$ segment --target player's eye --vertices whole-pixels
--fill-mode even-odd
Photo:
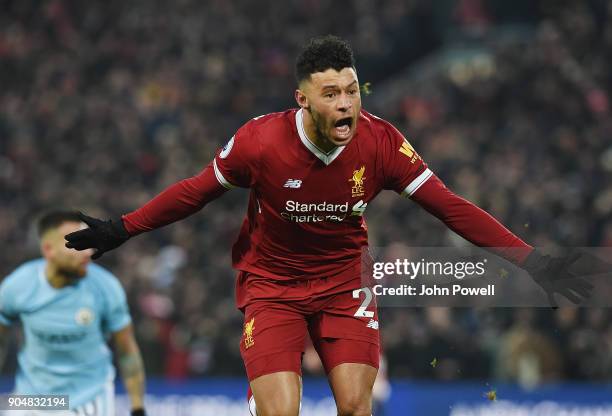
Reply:
[[[326,98],[333,98],[335,95],[335,93],[331,92],[327,92],[329,93],[325,93],[324,96]]]
[[[358,92],[357,91],[356,89],[352,89],[348,91],[348,94],[350,95],[354,95]]]

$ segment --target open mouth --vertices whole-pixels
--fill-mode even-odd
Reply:
[[[349,136],[352,124],[352,119],[351,117],[348,117],[337,120],[334,125],[337,136],[341,138],[345,138]]]

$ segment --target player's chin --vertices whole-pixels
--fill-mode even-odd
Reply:
[[[79,265],[74,271],[74,273],[73,273],[76,278],[83,278],[87,273],[87,264],[83,265]]]

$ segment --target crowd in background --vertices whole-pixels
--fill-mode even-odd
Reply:
[[[528,242],[540,246],[612,246],[612,120],[609,100],[612,84],[612,7],[605,2],[518,1],[513,10],[499,1],[453,0],[439,2],[389,0],[378,3],[362,0],[343,4],[329,0],[290,1],[158,1],[104,2],[0,0],[0,240],[0,277],[38,253],[33,218],[48,208],[78,208],[92,216],[108,217],[131,211],[175,181],[198,173],[239,126],[254,116],[293,107],[293,60],[301,44],[313,35],[334,33],[349,39],[356,53],[361,81],[372,81],[373,97],[364,97],[364,107],[395,123],[434,170],[455,192],[482,206]],[[247,191],[231,191],[192,218],[132,240],[100,261],[120,278],[127,292],[148,374],[175,377],[244,374],[238,348],[243,318],[234,306],[230,251],[245,213]],[[500,377],[529,383],[557,379],[604,380],[612,374],[612,325],[608,309],[416,309],[386,308],[381,310],[381,328],[390,376],[451,379]],[[372,245],[383,246],[396,242],[424,246],[452,245],[456,240],[444,226],[415,205],[387,191],[366,212]],[[416,60],[452,43],[449,30],[486,45],[492,57],[476,69],[433,70],[426,82],[406,80],[402,99],[370,108],[379,87],[398,80]],[[533,35],[523,41],[489,44],[488,33],[501,24],[518,21],[533,28]],[[316,363],[307,366],[309,372],[320,372]],[[14,362],[7,362],[5,373],[14,370]],[[511,14],[522,7],[529,15]]]

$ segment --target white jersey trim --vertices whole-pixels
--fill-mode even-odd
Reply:
[[[405,188],[401,195],[405,197],[409,197],[413,195],[434,173],[428,168],[427,168]]]
[[[328,153],[325,152],[315,145],[308,137],[305,131],[303,121],[303,109],[301,109],[296,112],[295,121],[296,119],[296,127],[300,138],[305,147],[325,164],[328,165],[334,161],[344,149],[347,146],[340,146]]]
[[[216,179],[218,180],[221,185],[228,189],[232,189],[237,187],[236,186],[232,184],[224,178],[217,165],[216,159],[214,159],[213,162],[213,166]]]

